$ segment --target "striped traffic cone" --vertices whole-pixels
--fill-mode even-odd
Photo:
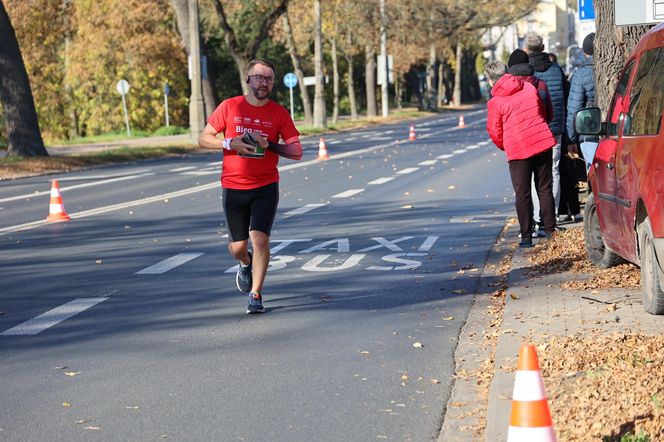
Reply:
[[[458,128],[465,128],[466,126],[463,115],[459,117]]]
[[[507,438],[507,442],[555,442],[556,440],[553,424],[545,393],[535,346],[531,344],[523,344],[520,349],[515,377],[510,423]]]
[[[329,160],[329,156],[327,150],[323,137],[320,137],[319,144],[319,151],[318,155],[317,160]]]
[[[50,222],[67,221],[71,219],[65,211],[59,187],[59,184],[57,180],[53,180],[52,183],[51,193],[50,197],[49,214],[46,220]]]
[[[413,141],[417,139],[416,133],[415,130],[414,125],[410,125],[409,137],[409,141]]]

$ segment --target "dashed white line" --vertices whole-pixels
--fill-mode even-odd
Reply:
[[[467,150],[474,150],[480,148],[480,145],[476,144],[475,145],[471,145],[466,147]]]
[[[384,177],[373,180],[367,184],[371,185],[378,185],[386,183],[391,181],[395,178],[393,177]]]
[[[148,267],[141,270],[134,274],[162,274],[172,269],[201,256],[204,253],[181,253]]]
[[[196,169],[196,166],[184,166],[186,167],[182,167],[171,169],[170,168],[169,172],[182,172],[184,171]]]
[[[319,203],[317,204],[306,204],[306,205],[296,209],[284,213],[284,217],[289,217],[291,216],[303,214],[320,207],[322,207],[326,205],[326,203]]]
[[[348,198],[363,192],[365,190],[363,189],[349,189],[349,190],[342,192],[332,196],[332,198]]]
[[[199,171],[186,171],[181,173],[181,175],[204,176],[206,175],[219,174],[221,170],[201,170]]]
[[[81,188],[85,188],[114,182],[123,181],[154,175],[156,173],[145,173],[141,174],[125,176],[81,184],[59,188],[61,193],[72,190]],[[36,197],[46,195],[50,195],[51,190],[47,191],[37,192],[0,199],[0,203]]]
[[[408,168],[400,170],[396,172],[397,174],[404,175],[412,173],[420,169],[418,168],[420,167],[411,167],[413,168]]]
[[[443,160],[451,158],[455,155],[449,154],[444,154],[437,157],[435,158]]]
[[[458,149],[451,152],[454,154],[461,154],[466,152],[468,150],[464,149]]]
[[[108,297],[100,298],[79,298],[62,305],[3,332],[0,335],[4,336],[17,335],[35,335],[46,329],[51,327],[77,314],[82,312],[95,305],[108,299]]]
[[[426,160],[419,163],[418,164],[418,165],[423,166],[431,166],[436,164],[437,162],[438,161],[434,159],[432,160]]]

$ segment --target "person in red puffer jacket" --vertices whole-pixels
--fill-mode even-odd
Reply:
[[[495,145],[505,152],[509,165],[510,174],[515,194],[515,205],[520,226],[521,236],[520,247],[531,247],[534,227],[532,217],[532,199],[530,183],[533,173],[541,206],[542,224],[547,236],[552,235],[556,227],[554,202],[552,188],[552,147],[557,144],[541,112],[540,101],[537,90],[533,85],[507,73],[507,68],[503,63],[495,61],[487,64],[484,74],[486,79],[492,87],[491,92],[492,97],[488,103],[487,131]]]

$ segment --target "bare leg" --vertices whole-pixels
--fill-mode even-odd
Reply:
[[[248,252],[248,240],[241,241],[229,242],[228,248],[230,253],[236,260],[241,261],[245,265],[249,265],[250,263]]]
[[[263,232],[257,230],[253,230],[249,232],[253,248],[253,263],[252,280],[253,278],[251,293],[261,293],[270,259],[269,240],[269,236]]]

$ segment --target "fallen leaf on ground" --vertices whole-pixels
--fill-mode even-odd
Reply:
[[[67,372],[63,373],[67,376],[72,377],[79,375],[82,372],[80,371],[76,371],[78,372],[69,371],[71,372]]]
[[[422,344],[419,342],[415,342],[414,344],[413,342],[413,347],[418,348],[423,348],[423,344]]]
[[[444,317],[441,319],[448,321],[452,320],[455,318],[452,316],[448,316],[450,317]]]
[[[510,293],[510,298],[514,300],[520,299],[519,296],[513,293]]]
[[[63,401],[62,406],[66,408],[70,408],[71,406],[71,404],[67,402],[64,402]]]

